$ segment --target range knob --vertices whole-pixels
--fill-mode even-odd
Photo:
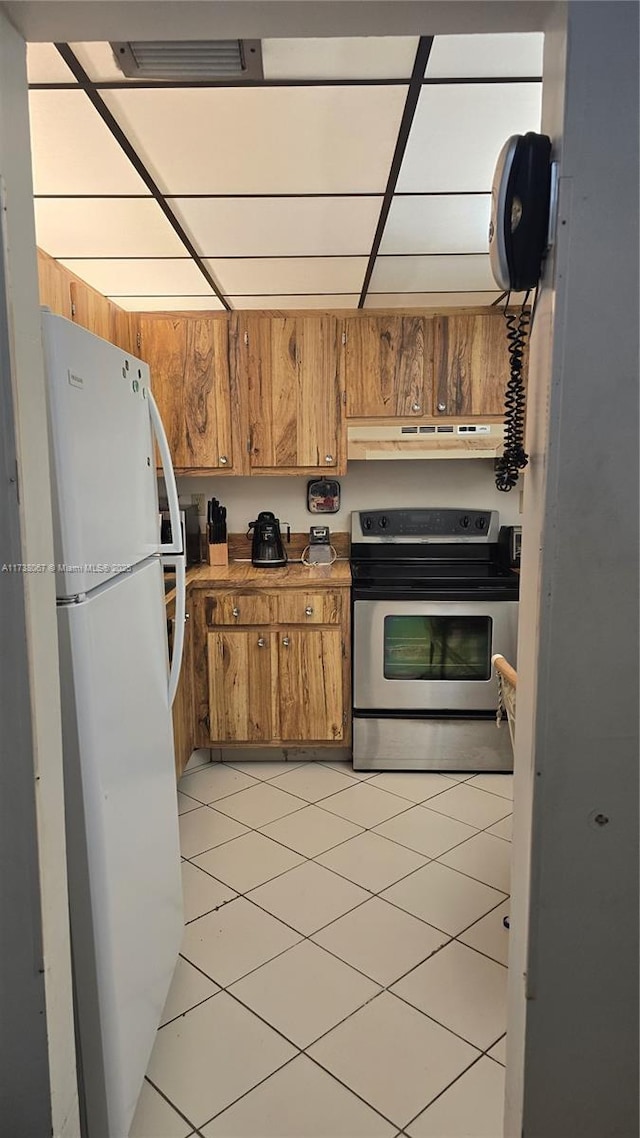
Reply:
[[[363,520],[363,528],[366,530],[370,530],[372,526],[372,522],[370,517],[365,517]]]
[[[382,515],[378,520],[378,524],[380,528],[384,529],[386,528],[388,524],[388,520],[386,516]]]
[[[482,517],[477,518],[475,524],[476,528],[483,531],[486,526],[486,518]]]
[[[465,515],[460,518],[460,526],[465,529],[469,527],[470,522],[470,518],[466,515]]]

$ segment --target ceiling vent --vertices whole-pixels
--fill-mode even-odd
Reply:
[[[210,41],[182,41],[166,42],[142,41],[111,44],[115,59],[120,69],[127,78],[178,82],[219,81],[258,79],[263,77],[261,46],[260,40],[214,40]]]

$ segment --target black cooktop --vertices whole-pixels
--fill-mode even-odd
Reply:
[[[496,541],[498,526],[497,513],[489,511],[425,509],[412,511],[396,510],[362,512],[352,516],[351,567],[354,599],[439,599],[518,600],[520,577],[502,562],[500,548]]]

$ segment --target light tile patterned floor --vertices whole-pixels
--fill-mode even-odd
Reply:
[[[353,772],[348,763],[209,763],[207,751],[195,754],[181,783],[179,798],[186,922],[183,946],[129,1138],[501,1138],[505,1056],[507,932],[512,776]]]

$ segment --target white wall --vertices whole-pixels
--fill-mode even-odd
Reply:
[[[521,524],[519,510],[521,481],[513,491],[504,494],[496,489],[493,476],[493,462],[488,460],[428,460],[358,461],[349,463],[347,474],[338,479],[341,486],[341,507],[339,513],[331,515],[313,515],[306,510],[306,490],[309,477],[243,477],[179,478],[179,492],[186,502],[191,494],[215,495],[228,510],[228,525],[231,532],[243,532],[261,509],[271,509],[296,532],[304,532],[313,524],[328,524],[333,531],[350,531],[350,511],[370,508],[426,506],[497,509],[502,524]]]
[[[151,13],[149,0],[44,0],[7,0],[5,7],[27,40],[50,42],[63,41],[171,39],[207,39],[214,32],[218,38],[281,36],[322,36],[395,35],[522,31],[540,31],[552,3],[540,0],[530,4],[511,0],[387,0],[302,0],[295,2],[288,0],[206,0],[156,0]]]
[[[13,366],[15,427],[18,461],[23,563],[52,563],[53,547],[44,380],[40,326],[30,153],[24,42],[0,11],[0,172],[6,187],[5,229],[7,242],[8,304]],[[41,913],[53,1128],[54,1138],[69,1138],[78,1133],[77,1092],[72,1007],[64,821],[55,588],[53,573],[25,573],[24,584],[33,734],[33,774],[38,826],[38,849],[32,853],[39,861],[42,908]],[[2,913],[0,920],[11,920],[11,913]]]
[[[543,127],[552,137],[561,165],[558,238],[554,257],[548,267],[532,345],[529,388],[534,407],[527,444],[533,458],[524,498],[524,526],[515,768],[514,871],[510,946],[506,1137],[515,1138],[636,1138],[638,1131],[638,599],[638,5],[629,3],[575,2],[560,7],[546,34],[543,89]]]

